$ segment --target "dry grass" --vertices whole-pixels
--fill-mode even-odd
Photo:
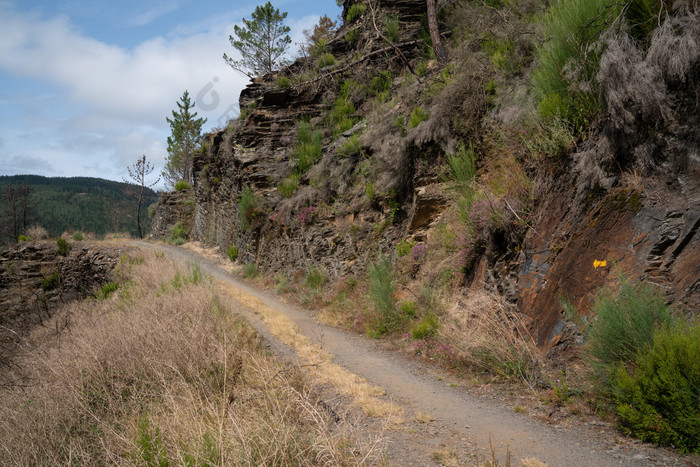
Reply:
[[[195,272],[181,273],[160,254],[145,254],[142,259],[123,260],[118,275],[126,281],[118,293],[108,300],[79,302],[65,309],[56,319],[70,317],[70,327],[58,335],[53,327],[42,328],[32,336],[32,343],[17,360],[32,382],[28,387],[3,390],[0,399],[0,461],[3,465],[114,464],[278,465],[355,464],[370,463],[373,445],[357,446],[350,431],[312,398],[312,387],[299,371],[265,355],[254,332],[229,310],[205,281],[197,281]]]
[[[353,398],[355,404],[360,407],[369,417],[386,417],[395,422],[403,411],[401,407],[391,402],[380,399],[385,393],[384,389],[372,385],[364,379],[348,371],[339,365],[332,363],[332,356],[317,345],[312,344],[307,337],[303,335],[295,324],[287,317],[266,305],[260,300],[242,290],[228,286],[222,285],[222,292],[229,295],[258,314],[274,335],[278,337],[280,341],[292,348],[305,363],[309,365],[308,372],[318,384],[329,383],[336,387],[340,393]]]
[[[539,357],[535,343],[510,305],[501,297],[483,290],[472,289],[449,313],[438,333],[439,338],[450,346],[453,352],[452,358],[456,364],[483,371],[508,379],[521,379],[533,388],[539,366]]]

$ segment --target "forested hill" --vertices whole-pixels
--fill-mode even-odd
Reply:
[[[24,232],[25,228],[35,224],[41,225],[53,236],[57,236],[70,229],[102,235],[109,232],[127,232],[133,235],[137,234],[136,212],[139,188],[125,183],[96,178],[82,177],[46,177],[34,175],[18,175],[16,176],[0,176],[0,193],[5,194],[9,186],[18,187],[25,183],[29,189],[26,222],[21,209],[17,214],[20,234]],[[12,205],[3,195],[0,213],[2,217],[2,239],[6,240],[14,236]],[[150,228],[150,220],[147,213],[149,205],[157,201],[157,194],[146,187],[141,212],[141,220],[143,231],[148,232]]]

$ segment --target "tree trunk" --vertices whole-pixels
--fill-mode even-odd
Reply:
[[[137,208],[137,225],[139,237],[140,239],[144,239],[143,238],[140,222],[140,210],[142,202],[143,195],[144,189],[144,185],[142,182]]]
[[[427,13],[429,30],[433,48],[437,59],[440,65],[445,65],[448,61],[448,55],[441,41],[437,19],[436,4],[436,0],[427,0]]]

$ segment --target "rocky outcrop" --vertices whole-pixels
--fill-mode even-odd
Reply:
[[[37,324],[50,317],[54,308],[60,304],[87,297],[107,282],[114,280],[114,271],[119,259],[124,253],[125,249],[81,242],[73,242],[71,251],[66,257],[59,255],[56,242],[24,242],[2,253],[0,257],[0,325],[22,335]]]
[[[150,238],[167,238],[171,233],[171,229],[180,221],[188,232],[191,230],[193,219],[195,202],[191,188],[186,190],[161,194],[155,208],[151,225]]]

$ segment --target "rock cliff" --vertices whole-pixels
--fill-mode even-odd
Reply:
[[[223,249],[236,244],[242,264],[254,262],[259,269],[273,274],[319,267],[332,277],[363,274],[381,254],[396,260],[398,243],[422,244],[441,252],[427,254],[436,267],[414,268],[412,277],[432,285],[442,270],[461,288],[481,286],[505,296],[527,318],[538,345],[565,346],[574,331],[563,315],[560,300],[564,297],[585,313],[599,287],[615,284],[621,274],[658,285],[676,309],[696,314],[700,303],[700,162],[698,127],[700,84],[700,57],[694,55],[679,76],[659,76],[669,106],[662,123],[640,110],[625,122],[615,112],[612,85],[608,85],[607,109],[558,156],[527,162],[529,143],[512,129],[525,126],[506,114],[508,99],[522,90],[531,62],[531,45],[513,42],[523,56],[520,72],[500,73],[508,93],[489,95],[489,77],[494,67],[484,56],[486,36],[470,37],[451,49],[453,64],[443,69],[425,55],[424,1],[383,1],[381,7],[342,27],[321,53],[333,55],[333,65],[319,65],[318,55],[301,58],[281,72],[255,80],[241,94],[239,104],[245,115],[223,130],[210,134],[194,162],[195,181],[192,238]],[[451,229],[459,212],[450,183],[445,178],[446,157],[465,139],[479,150],[478,176],[491,191],[484,190],[486,227],[476,221],[480,235],[466,248],[458,230]],[[321,152],[308,169],[301,170],[302,128],[319,132]],[[475,7],[467,12],[477,30],[503,26],[504,15]],[[444,5],[441,26],[454,35],[454,23],[465,19]],[[382,39],[391,20],[402,26],[389,45]],[[644,96],[630,95],[623,106],[632,110],[643,105]],[[153,225],[164,226],[167,203],[162,202]],[[523,194],[509,194],[522,178]],[[503,173],[512,177],[497,181]]]

